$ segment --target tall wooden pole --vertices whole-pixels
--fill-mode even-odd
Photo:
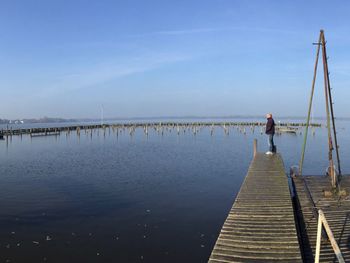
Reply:
[[[328,144],[329,148],[328,152],[329,166],[329,174],[331,178],[332,186],[334,189],[336,186],[336,182],[335,175],[333,157],[332,155],[333,147],[331,130],[330,113],[329,98],[328,79],[327,60],[325,52],[326,47],[325,46],[325,41],[324,32],[322,29],[321,31],[322,54],[323,61],[324,79],[324,89],[325,93],[326,111],[327,125],[328,135]]]
[[[323,30],[321,29],[318,43],[315,43],[318,45],[315,64],[314,69],[314,74],[313,79],[307,119],[304,137],[301,159],[299,165],[299,172],[302,176],[302,171],[305,151],[306,145],[312,105],[315,84],[319,57],[320,48],[322,45],[322,56],[324,76],[324,89],[325,95],[327,124],[328,136],[328,146],[329,174],[331,178],[332,185],[333,189],[339,186],[340,177],[338,178],[334,168],[333,151],[334,150],[333,143],[334,138],[338,169],[339,175],[341,175],[340,163],[335,122],[330,84],[327,58],[326,45],[325,35]],[[332,136],[332,129],[333,131],[333,139]]]
[[[336,129],[335,124],[335,119],[334,115],[333,102],[332,98],[330,82],[329,77],[328,61],[326,47],[326,43],[324,33],[323,31],[323,40],[324,46],[323,51],[325,58],[324,64],[327,72],[327,82],[329,98],[329,102],[331,118],[333,131],[333,136],[335,145],[335,149],[337,158],[337,163],[339,175],[341,175],[340,159],[339,154]]]
[[[303,146],[302,149],[302,154],[301,159],[299,163],[299,174],[302,175],[302,171],[304,159],[306,145],[307,139],[308,131],[310,120],[311,111],[315,85],[316,78],[318,65],[320,49],[321,35],[320,33],[319,39],[317,44],[317,48],[316,57],[314,68],[314,73],[312,83],[311,93],[310,98],[308,112],[307,120],[305,129]]]

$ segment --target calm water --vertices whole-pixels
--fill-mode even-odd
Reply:
[[[152,130],[147,138],[139,128],[132,138],[126,131],[118,136],[111,131],[104,136],[102,131],[95,131],[92,137],[82,132],[79,139],[74,132],[67,136],[29,138],[29,136],[15,137],[8,141],[0,141],[0,262],[206,262],[223,223],[238,191],[251,160],[253,139],[257,137],[260,150],[266,150],[266,139],[257,128],[253,134],[248,128],[245,135],[232,128],[227,136],[221,128],[216,128],[212,137],[208,128],[204,128],[195,136],[188,131],[179,135],[174,131],[166,131],[163,136]],[[305,174],[323,174],[327,165],[327,141],[325,128],[317,128],[315,136],[310,136],[307,150],[304,170]],[[274,138],[283,157],[286,169],[299,161],[302,139],[302,135],[285,134]],[[348,122],[338,122],[343,172],[349,173],[350,126]]]

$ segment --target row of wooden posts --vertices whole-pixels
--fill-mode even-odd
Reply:
[[[249,130],[254,133],[256,127],[260,127],[260,133],[264,132],[265,123],[255,122],[230,122],[226,123],[218,122],[215,123],[155,123],[117,124],[84,125],[62,127],[38,128],[9,128],[1,130],[0,135],[1,137],[28,134],[33,137],[37,136],[60,135],[60,133],[65,132],[69,135],[69,134],[74,131],[80,136],[81,131],[92,134],[93,130],[98,130],[102,129],[105,135],[107,129],[111,133],[111,129],[115,133],[127,132],[131,135],[135,134],[136,129],[141,128],[147,136],[151,129],[162,135],[166,132],[174,130],[178,134],[187,132],[191,132],[195,135],[203,128],[207,127],[210,131],[210,135],[214,135],[215,128],[221,127],[227,136],[234,127],[241,133],[245,134]],[[301,127],[306,124],[301,123],[280,123],[279,127]],[[310,124],[314,127],[320,127],[320,124]]]

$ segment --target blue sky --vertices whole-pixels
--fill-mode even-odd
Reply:
[[[0,0],[0,118],[56,117],[75,118],[98,118],[102,104],[106,117],[184,116],[255,115],[271,112],[278,116],[306,116],[316,48],[311,44],[318,39],[319,29],[324,28],[328,44],[329,66],[334,94],[336,116],[350,117],[348,108],[350,77],[350,15],[350,1],[314,1],[220,0],[202,1],[132,0],[125,1],[31,0]],[[317,85],[314,115],[324,115],[321,74]]]

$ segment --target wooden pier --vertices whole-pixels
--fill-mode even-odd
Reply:
[[[223,226],[209,260],[210,263],[247,262],[302,262],[302,258],[298,238],[295,222],[294,212],[287,178],[281,156],[277,154],[270,156],[263,153],[256,153],[254,158],[250,165],[247,175],[236,198],[235,202]]]
[[[325,191],[329,191],[331,187],[331,182],[329,177],[321,176],[303,176],[293,178],[293,182],[295,189],[297,205],[298,205],[298,220],[300,223],[300,232],[304,258],[304,262],[314,262],[317,231],[317,225],[318,219],[315,215],[315,210],[321,209],[324,213],[336,241],[346,262],[350,262],[350,200],[348,196],[342,197],[325,195]],[[330,242],[325,238],[321,244],[320,257],[320,262],[338,262],[335,255]],[[342,191],[350,192],[350,176],[343,176],[341,180],[341,187]]]

